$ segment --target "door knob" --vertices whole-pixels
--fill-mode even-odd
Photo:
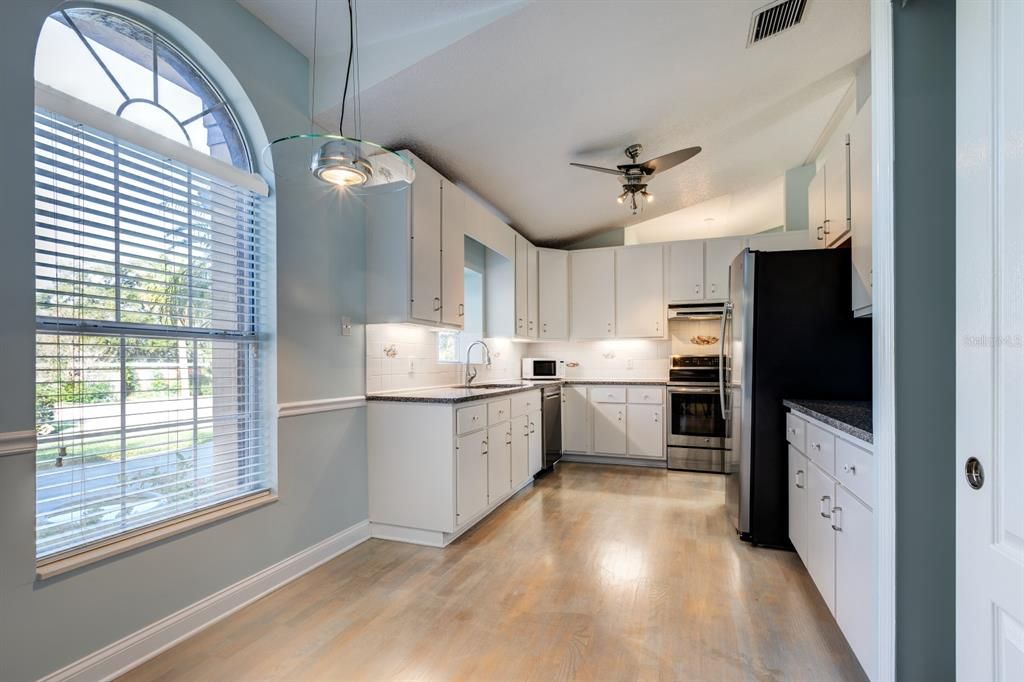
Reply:
[[[975,457],[970,457],[965,464],[965,476],[970,487],[975,490],[981,489],[984,484],[985,476],[983,467],[980,461]]]

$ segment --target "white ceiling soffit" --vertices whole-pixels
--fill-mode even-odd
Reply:
[[[765,0],[594,2],[590,0],[539,0],[528,3],[424,0],[362,1],[359,5],[363,137],[398,148],[409,147],[446,175],[488,200],[531,240],[550,245],[659,216],[709,199],[766,183],[804,162],[854,77],[856,62],[868,52],[868,0],[811,1],[800,24],[763,43],[746,47],[750,16]],[[633,141],[644,144],[643,160],[687,146],[702,145],[702,154],[654,179],[650,187],[656,199],[635,217],[615,201],[618,183],[614,177],[568,167],[570,160],[611,167],[626,160],[621,150]],[[302,28],[310,43],[312,1],[239,0],[300,50]],[[344,65],[322,70],[333,100],[318,97],[318,123],[335,129]],[[324,6],[346,14],[330,21],[344,32],[347,14],[344,2],[321,0],[321,36],[326,29]],[[394,44],[423,41],[421,45],[386,48],[390,34]],[[310,7],[304,22],[297,17],[296,4]],[[340,56],[348,42],[337,39],[333,48]],[[372,84],[366,73],[389,74]]]

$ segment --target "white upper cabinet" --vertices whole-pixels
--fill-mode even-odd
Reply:
[[[538,274],[537,278],[539,339],[567,339],[569,330],[568,252],[542,248],[537,250]]]
[[[571,290],[571,337],[581,339],[611,338],[615,336],[615,249],[596,249],[570,252]]]
[[[732,262],[735,258],[746,246],[746,237],[729,237],[705,241],[705,299],[716,301],[729,299],[729,269]]]
[[[848,134],[845,143],[834,148],[826,159],[825,163],[827,170],[825,177],[826,199],[825,205],[826,217],[824,232],[827,246],[832,246],[837,244],[849,234],[850,230],[849,164],[850,160],[849,156],[850,148]]]
[[[777,232],[749,236],[748,245],[750,249],[762,251],[779,251],[804,250],[808,248],[808,236],[806,230]]]
[[[808,207],[809,235],[810,247],[816,249],[826,247],[825,227],[826,215],[826,166],[821,166],[809,184],[808,189]]]
[[[662,245],[641,245],[615,249],[616,315],[616,336],[620,338],[629,337],[661,337],[664,333],[666,315],[663,298],[664,282],[663,272],[664,262]]]
[[[411,317],[427,322],[439,323],[441,319],[441,191],[442,176],[424,164],[417,164],[416,178],[409,190],[412,196],[411,234],[412,252],[411,266],[412,270]]]
[[[467,198],[461,189],[446,179],[443,179],[441,189],[441,248],[442,252],[441,267],[441,316],[443,324],[462,328],[464,323],[464,269],[465,259],[464,250],[465,225],[467,221]]]
[[[669,301],[673,303],[696,301],[702,301],[704,297],[704,240],[699,240],[673,242],[668,246],[669,258]]]
[[[536,340],[539,336],[539,315],[538,249],[532,244],[528,243],[526,268],[527,274],[527,337]]]
[[[871,106],[869,98],[857,115],[850,131],[850,192],[852,279],[852,306],[855,316],[870,315],[872,302],[872,185],[871,146]]]
[[[528,271],[527,264],[529,249],[529,243],[522,235],[515,234],[515,292],[514,296],[515,302],[515,337],[527,338],[528,298]]]

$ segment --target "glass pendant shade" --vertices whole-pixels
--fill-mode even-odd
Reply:
[[[333,134],[307,133],[284,137],[273,141],[263,151],[263,160],[280,179],[286,180],[310,173],[322,182],[354,194],[371,194],[402,190],[410,185],[416,176],[412,161],[375,143]]]

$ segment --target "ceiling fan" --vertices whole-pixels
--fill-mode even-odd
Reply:
[[[572,166],[618,176],[624,190],[616,199],[621,204],[629,199],[632,212],[636,216],[639,206],[637,200],[638,194],[649,203],[653,200],[653,194],[647,191],[647,185],[655,175],[677,166],[700,153],[702,147],[696,146],[675,151],[641,163],[636,162],[643,148],[639,143],[630,145],[623,151],[631,162],[619,165],[614,169],[572,162]]]

